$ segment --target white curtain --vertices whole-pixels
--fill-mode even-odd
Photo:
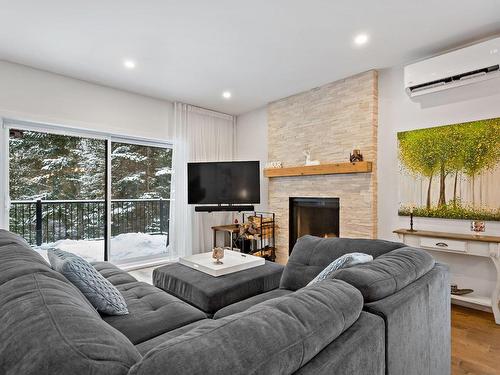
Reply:
[[[187,204],[187,162],[234,160],[234,146],[235,120],[233,116],[203,109],[181,103],[174,103],[174,145],[173,168],[174,172],[173,181],[173,208],[171,212],[171,231],[170,250],[173,257],[178,257],[203,252],[210,251],[212,247],[212,226],[231,223],[233,214],[227,213],[194,213],[194,207]]]

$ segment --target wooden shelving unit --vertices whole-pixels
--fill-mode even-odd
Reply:
[[[271,261],[275,261],[276,255],[276,250],[275,235],[276,227],[275,214],[268,212],[261,212],[255,211],[251,213],[243,213],[242,223],[251,218],[257,225],[257,235],[255,239],[244,240],[249,242],[250,248],[246,252],[252,255],[259,256]],[[238,252],[243,250],[239,248],[242,244],[239,240],[240,224],[230,224],[228,225],[221,225],[212,227],[213,233],[213,246],[216,247],[217,243],[216,236],[217,232],[223,232],[227,234],[224,246],[228,246],[230,250],[237,249]]]
[[[317,175],[340,174],[364,173],[368,173],[372,172],[372,162],[368,161],[363,161],[359,162],[353,162],[333,163],[310,166],[304,166],[280,168],[270,168],[264,169],[264,176],[269,178],[278,177],[287,177],[298,176]]]

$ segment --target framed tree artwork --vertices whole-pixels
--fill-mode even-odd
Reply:
[[[397,133],[400,171],[400,196],[399,215],[409,215],[411,208],[415,216],[457,219],[500,221],[500,118],[496,118],[402,132]]]

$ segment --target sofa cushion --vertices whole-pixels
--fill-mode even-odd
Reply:
[[[281,297],[288,294],[292,293],[294,292],[284,289],[274,289],[274,290],[254,296],[239,302],[230,305],[219,310],[213,317],[213,319],[217,319],[237,313],[244,311],[253,306],[259,303],[266,301],[270,299]]]
[[[72,253],[53,248],[48,250],[48,256],[51,264],[54,269],[62,274],[78,288],[99,312],[111,315],[124,315],[129,314],[125,300],[118,290],[89,263],[82,258]]]
[[[78,290],[55,271],[49,270],[45,272],[35,272],[14,278],[0,286],[0,374],[38,375],[43,374],[59,375],[76,374],[94,374],[125,375],[130,367],[141,358],[139,353],[126,337],[103,321],[99,315],[81,295]],[[4,259],[0,253],[0,265]]]
[[[144,355],[148,352],[153,349],[157,346],[167,341],[182,335],[195,328],[205,323],[209,319],[204,319],[185,325],[173,330],[154,337],[146,341],[140,343],[135,346],[141,355]]]
[[[91,263],[96,270],[109,281],[112,285],[116,286],[137,281],[137,279],[132,276],[128,273],[124,271],[112,264],[108,262],[95,262]]]
[[[393,294],[402,289],[428,272],[434,267],[435,261],[431,255],[421,249],[409,247],[404,247],[392,251],[377,258],[374,261],[349,268],[336,271],[332,276],[332,278],[343,280],[360,290],[363,295],[365,302],[370,302],[379,300]]]
[[[358,290],[340,280],[326,280],[293,293],[261,303],[241,313],[216,320],[210,320],[182,335],[168,341],[151,350],[130,371],[130,375],[155,374],[168,369],[168,375],[185,374],[195,375],[216,374],[291,374],[300,368],[356,321],[360,315],[363,303],[362,297]]]
[[[122,316],[113,316],[103,315],[103,319],[109,324],[124,334],[132,343],[137,344],[169,331],[198,320],[206,318],[206,316],[203,312],[173,296],[149,284],[142,282],[133,282],[116,286],[124,297],[130,314]]]
[[[375,258],[381,255],[398,248],[406,246],[400,243],[381,240],[361,239],[337,238],[323,238],[307,235],[298,239],[289,258],[281,279],[280,288],[292,290],[296,290],[305,286],[315,277],[328,265],[334,260],[347,253],[359,252],[371,255]]]

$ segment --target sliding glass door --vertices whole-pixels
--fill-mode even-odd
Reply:
[[[21,235],[38,251],[43,253],[46,248],[54,247],[73,252],[91,261],[104,260],[104,243],[106,222],[105,209],[105,181],[106,141],[97,139],[14,129],[9,129],[9,190],[10,202],[9,229]]]
[[[172,149],[124,142],[112,142],[111,151],[111,241],[110,258],[113,262],[118,263],[147,260],[159,257],[168,257],[167,248],[168,244],[172,155]]]
[[[91,261],[109,260],[115,263],[147,262],[168,258],[171,173],[172,167],[172,148],[166,144],[101,135],[74,135],[69,131],[34,130],[29,127],[8,126],[8,161],[9,229],[25,238],[35,249],[44,255],[46,249],[53,247],[75,253]]]

